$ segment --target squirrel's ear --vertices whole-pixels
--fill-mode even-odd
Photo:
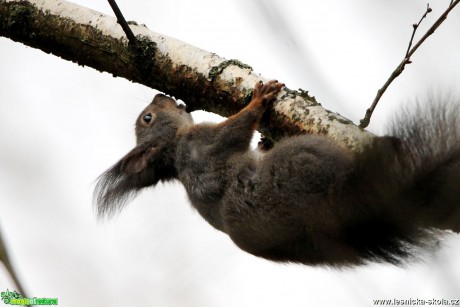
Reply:
[[[154,160],[159,151],[157,147],[151,144],[147,145],[143,144],[136,147],[127,154],[119,161],[100,176],[98,179],[94,193],[94,203],[97,208],[99,217],[107,217],[123,208],[127,200],[132,199],[142,188],[156,184],[160,180],[154,173],[151,161]]]
[[[137,146],[126,155],[121,161],[121,171],[124,172],[133,174],[134,173],[139,173],[145,169],[148,165],[149,161],[154,157],[157,152],[156,147],[152,146],[147,147],[145,146]]]

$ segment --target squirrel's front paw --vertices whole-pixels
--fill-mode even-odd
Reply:
[[[252,101],[263,106],[267,106],[274,102],[278,93],[284,86],[284,84],[279,82],[275,80],[271,80],[265,84],[261,81],[257,82],[254,89]]]

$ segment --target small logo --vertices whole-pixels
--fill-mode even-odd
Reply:
[[[14,305],[25,306],[30,305],[28,306],[37,305],[58,305],[58,299],[56,298],[24,298],[21,294],[16,291],[10,292],[7,288],[7,292],[1,292],[1,298],[5,304]]]

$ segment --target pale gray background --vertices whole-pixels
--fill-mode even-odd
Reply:
[[[105,224],[97,223],[92,206],[92,192],[96,177],[134,146],[134,119],[156,92],[148,88],[66,61],[0,37],[0,226],[9,247],[16,267],[30,295],[40,297],[58,297],[61,306],[372,306],[372,300],[380,298],[460,298],[460,236],[453,235],[439,252],[426,258],[425,262],[398,268],[388,265],[375,265],[343,270],[274,264],[242,252],[224,235],[210,227],[189,205],[182,187],[178,184],[161,185],[143,193],[118,217]],[[412,23],[418,20],[425,9],[426,2],[417,0],[291,1],[139,1],[117,0],[127,19],[146,24],[150,29],[180,39],[227,58],[235,58],[251,65],[257,73],[285,82],[288,87],[310,90],[326,108],[336,111],[356,122],[361,118],[377,91],[401,59],[407,47]],[[428,93],[449,91],[459,94],[460,76],[460,8],[456,8],[445,23],[414,56],[411,64],[385,95],[369,129],[377,134],[383,131],[387,118],[401,106]],[[74,2],[108,14],[112,13],[106,1],[79,0]],[[425,30],[448,4],[448,0],[432,3],[433,11],[420,30]],[[0,291],[13,286],[5,271],[0,269]]]

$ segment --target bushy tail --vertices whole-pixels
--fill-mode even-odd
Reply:
[[[375,139],[374,143],[357,155],[355,169],[343,195],[354,195],[351,201],[354,207],[347,219],[345,234],[349,244],[362,253],[367,260],[383,260],[395,263],[414,254],[415,249],[432,247],[445,229],[460,232],[460,101],[441,104],[431,101],[425,104],[420,104],[397,115],[391,124],[389,136]]]
[[[418,214],[422,226],[460,232],[460,100],[442,104],[434,101],[430,101],[424,105],[418,104],[412,111],[399,115],[394,121],[391,127],[391,134],[402,141],[401,148],[398,158],[402,168],[407,174],[405,175],[408,185],[408,199],[415,210],[414,214]]]

